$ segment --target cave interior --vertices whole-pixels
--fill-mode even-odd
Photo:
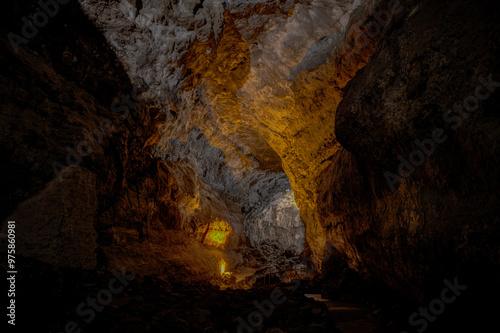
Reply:
[[[19,0],[6,2],[1,13],[0,80],[0,178],[1,268],[7,277],[6,290],[15,289],[15,312],[7,310],[8,329],[71,333],[90,332],[267,332],[400,333],[497,331],[500,290],[499,146],[500,130],[500,25],[497,1],[365,0],[40,0]]]

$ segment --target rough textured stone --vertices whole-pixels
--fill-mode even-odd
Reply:
[[[165,107],[167,120],[161,128],[162,138],[154,152],[167,162],[167,166],[183,189],[184,196],[181,200],[182,225],[196,227],[213,218],[227,220],[237,232],[252,230],[261,223],[252,219],[263,209],[272,210],[273,195],[292,189],[306,230],[306,242],[316,256],[321,254],[326,240],[317,214],[315,177],[328,165],[328,157],[338,149],[333,126],[326,120],[334,118],[335,107],[341,99],[343,86],[367,60],[375,44],[373,40],[342,66],[338,66],[344,44],[351,41],[377,5],[377,1],[289,1],[240,1],[165,1],[145,1],[134,3],[126,1],[117,2],[81,1],[82,6],[89,17],[102,30],[121,61],[135,86],[146,88],[140,98],[153,101]],[[299,212],[290,210],[291,220]],[[246,233],[253,243],[253,233]]]
[[[403,2],[404,11],[382,38],[377,50],[369,62],[348,85],[336,116],[336,134],[343,147],[334,154],[330,165],[319,178],[318,199],[322,224],[328,231],[328,238],[344,255],[353,267],[380,277],[391,285],[420,298],[431,283],[440,284],[442,279],[459,273],[481,284],[484,276],[476,270],[479,262],[483,263],[481,270],[496,272],[499,264],[498,175],[498,158],[499,120],[497,110],[500,102],[498,90],[482,102],[477,109],[456,128],[457,121],[447,122],[443,115],[455,104],[463,105],[466,98],[474,95],[481,76],[487,78],[491,73],[494,81],[500,79],[498,60],[499,52],[498,43],[500,32],[496,18],[490,8],[491,2],[483,1],[472,4],[460,1],[446,4],[428,1],[417,3]],[[418,148],[414,141],[432,138],[432,131],[437,128],[443,128],[448,139],[435,147],[435,151],[410,175],[392,192],[383,174],[387,171],[398,174],[398,155],[408,160],[411,152]]]
[[[103,37],[86,18],[77,3],[61,6],[61,12],[25,46],[20,47],[19,53],[15,54],[5,36],[1,37],[1,93],[2,102],[0,116],[2,126],[1,195],[2,230],[6,230],[6,220],[17,220],[19,255],[37,258],[54,266],[127,268],[137,272],[142,271],[163,275],[167,267],[174,273],[182,266],[183,274],[189,276],[189,267],[198,267],[200,274],[192,276],[204,279],[217,275],[219,253],[208,253],[186,234],[174,231],[179,228],[178,187],[164,165],[150,155],[151,148],[158,139],[157,126],[164,118],[157,108],[144,102],[130,110],[130,115],[121,117],[112,111],[112,102],[120,100],[122,95],[132,96],[133,89],[127,76]],[[2,15],[2,30],[20,32],[22,25],[21,17],[37,9],[30,0],[11,4],[14,16]],[[91,141],[87,133],[99,129],[103,118],[114,125],[87,156],[76,157],[79,142]],[[78,164],[58,174],[51,168],[54,161],[66,166],[70,162]],[[189,254],[191,245],[201,253],[194,257]],[[68,149],[75,151],[67,161]],[[190,255],[175,256],[176,251]],[[163,252],[168,247],[174,252]]]
[[[76,169],[70,178],[60,183],[57,179],[52,180],[41,192],[20,204],[13,214],[9,216],[8,220],[17,221],[15,229],[17,241],[16,254],[38,259],[56,266],[78,267],[87,269],[96,267],[97,262],[95,253],[97,234],[93,226],[93,220],[97,210],[97,196],[95,188],[96,176],[85,169]],[[7,227],[5,223],[2,232],[7,233]]]

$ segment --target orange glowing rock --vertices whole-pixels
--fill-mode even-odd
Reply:
[[[226,233],[222,231],[216,231],[214,230],[209,233],[207,237],[208,237],[209,240],[216,243],[220,245],[225,243],[226,237]]]
[[[225,244],[228,236],[231,232],[231,227],[227,222],[220,220],[216,219],[215,221],[210,223],[208,227],[208,231],[205,238],[205,243],[209,245],[216,246],[221,246]]]

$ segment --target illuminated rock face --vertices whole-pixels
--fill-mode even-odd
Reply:
[[[261,242],[266,242],[277,245],[280,249],[289,250],[298,254],[302,252],[304,241],[304,226],[301,221],[300,217],[300,213],[295,202],[292,190],[288,190],[283,193],[276,193],[273,199],[265,209],[249,218],[249,222],[246,225],[245,234],[250,235],[251,245],[258,246]]]
[[[339,148],[334,131],[335,110],[342,97],[341,89],[367,60],[374,48],[373,42],[364,46],[351,61],[339,66],[345,41],[349,40],[376,6],[376,1],[264,1],[250,3],[246,1],[142,1],[140,7],[134,2],[125,0],[117,3],[94,1],[81,2],[83,8],[108,39],[125,67],[134,85],[143,89],[142,98],[162,105],[167,116],[165,124],[160,127],[161,139],[153,153],[163,159],[180,186],[183,197],[180,203],[183,229],[195,229],[214,218],[220,218],[230,223],[237,235],[246,235],[254,243],[280,238],[280,228],[292,228],[297,237],[286,236],[283,245],[299,251],[304,245],[291,243],[305,239],[314,256],[322,254],[326,238],[317,213],[316,194],[317,184],[315,179],[328,164],[328,159]],[[296,203],[283,210],[280,200],[289,200],[292,189]],[[306,234],[298,227],[299,219],[306,225]]]

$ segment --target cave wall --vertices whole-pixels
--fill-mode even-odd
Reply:
[[[298,212],[306,230],[296,229],[299,239],[305,238],[307,247],[318,261],[323,252],[326,238],[317,213],[316,178],[329,163],[328,159],[340,146],[336,140],[333,123],[336,106],[342,98],[342,88],[366,62],[375,47],[377,38],[369,39],[366,44],[356,38],[375,9],[389,7],[388,1],[226,1],[136,1],[105,2],[95,0],[81,2],[82,8],[111,44],[135,86],[144,88],[140,97],[164,108],[167,118],[164,125],[160,126],[161,140],[152,152],[163,159],[182,190],[181,208],[182,226],[188,230],[196,229],[208,220],[219,218],[228,221],[238,233],[244,233],[254,245],[262,241],[263,219],[272,225],[275,220],[272,215],[263,218],[264,213],[279,210],[280,203],[275,194],[292,190],[298,207],[281,212],[290,214],[287,219],[294,220]],[[349,57],[349,61],[340,62],[348,44],[359,44],[361,51]],[[284,244],[291,244],[297,239],[292,233],[283,232]]]
[[[34,1],[18,1],[9,5],[2,13],[0,60],[3,66],[0,72],[1,128],[0,145],[3,157],[0,162],[2,232],[6,232],[6,221],[15,219],[17,235],[17,257],[33,258],[57,267],[126,269],[137,273],[164,275],[166,269],[173,276],[183,268],[185,272],[175,278],[205,279],[217,273],[217,256],[206,252],[198,243],[180,230],[179,187],[163,163],[151,155],[151,147],[159,140],[158,127],[166,118],[155,105],[136,101],[136,92],[117,58],[105,39],[84,14],[77,2],[61,6],[57,15],[31,39],[16,52],[7,38],[9,31],[21,34],[24,16],[29,18],[39,9]],[[189,268],[194,268],[199,274],[189,274]],[[92,142],[89,147],[83,142]]]
[[[491,76],[496,83],[500,78],[498,60],[500,31],[494,8],[499,8],[493,1],[468,2],[464,1],[422,2],[403,2],[404,10],[383,34],[377,49],[368,63],[346,87],[344,97],[337,110],[335,126],[337,138],[342,146],[332,157],[331,163],[319,176],[318,200],[321,223],[327,231],[329,240],[355,268],[378,277],[414,297],[423,298],[423,290],[430,290],[429,286],[442,283],[443,278],[457,275],[464,279],[470,278],[476,285],[487,284],[498,270],[500,248],[498,157],[499,122],[498,111],[500,103],[498,85],[486,87],[481,82]],[[440,143],[434,142],[435,149],[424,156],[426,160],[409,173],[406,167],[398,171],[401,156],[408,161],[419,161],[417,155],[409,155],[420,147],[414,141],[432,138],[434,129],[443,129],[443,133],[437,132]],[[446,112],[459,104],[464,112],[468,106],[474,111],[464,113],[458,111]],[[389,172],[401,178],[390,185],[386,178]],[[472,95],[484,96],[475,111]]]
[[[1,219],[18,221],[18,255],[39,258],[52,264],[86,267],[97,266],[96,247],[97,235],[93,226],[94,220],[99,208],[96,165],[88,162],[92,159],[97,162],[102,161],[104,147],[107,143],[107,138],[103,138],[104,144],[94,147],[96,154],[83,160],[70,154],[66,148],[75,149],[76,144],[87,137],[83,131],[97,129],[102,118],[114,119],[112,113],[105,105],[110,104],[114,95],[132,88],[130,83],[113,54],[105,51],[105,41],[82,14],[76,6],[67,6],[63,13],[25,47],[20,47],[16,54],[6,37],[9,31],[18,33],[22,28],[21,17],[30,13],[36,8],[32,1],[22,1],[8,6],[2,16],[2,34],[1,57],[2,61],[1,118],[2,129],[1,142],[3,157],[1,162],[2,194]],[[80,164],[83,168],[67,169],[64,175],[51,166],[55,162],[66,166],[70,163]],[[69,15],[73,18],[72,25],[63,29]],[[96,57],[100,45],[103,51]],[[97,66],[100,61],[107,65]]]

